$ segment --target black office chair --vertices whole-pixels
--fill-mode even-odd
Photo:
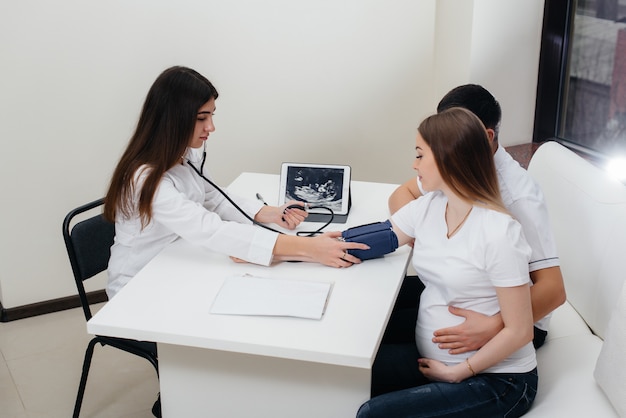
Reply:
[[[79,207],[69,212],[63,222],[63,235],[70,262],[84,313],[87,321],[91,319],[92,315],[83,282],[108,268],[108,263],[110,255],[110,248],[113,243],[115,232],[114,224],[105,220],[102,214],[80,221],[70,228],[73,219],[80,214],[103,205],[105,199],[100,199]],[[81,378],[74,410],[73,417],[78,418],[79,416],[94,348],[96,343],[111,346],[147,359],[154,367],[158,375],[158,363],[155,343],[96,335],[89,343],[85,353]]]

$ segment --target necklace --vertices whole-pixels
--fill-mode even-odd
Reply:
[[[447,233],[447,237],[448,239],[455,234],[464,223],[467,219],[473,208],[473,206],[470,207],[470,208],[462,219],[452,231]],[[446,225],[447,223],[447,218],[448,208],[446,205],[446,210],[445,214],[446,218]]]

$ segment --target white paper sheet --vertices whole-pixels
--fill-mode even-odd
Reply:
[[[215,299],[211,308],[210,312],[214,314],[270,316],[288,316],[315,319],[321,319],[333,284],[325,282],[265,278],[249,275],[238,275],[227,278]]]

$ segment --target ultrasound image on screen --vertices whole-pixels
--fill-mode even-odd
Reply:
[[[293,200],[308,202],[313,206],[322,206],[330,208],[335,212],[341,212],[343,195],[342,197],[344,169],[339,168],[289,167],[287,172],[286,187],[286,201]]]

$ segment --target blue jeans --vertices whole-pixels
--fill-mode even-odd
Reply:
[[[481,374],[467,379],[460,383],[451,383],[433,382],[420,386],[388,393],[372,398],[361,406],[357,414],[357,418],[413,418],[440,417],[479,418],[500,417],[511,418],[521,416],[527,412],[532,404],[536,395],[538,378],[537,368],[527,373],[507,374],[503,373]]]

